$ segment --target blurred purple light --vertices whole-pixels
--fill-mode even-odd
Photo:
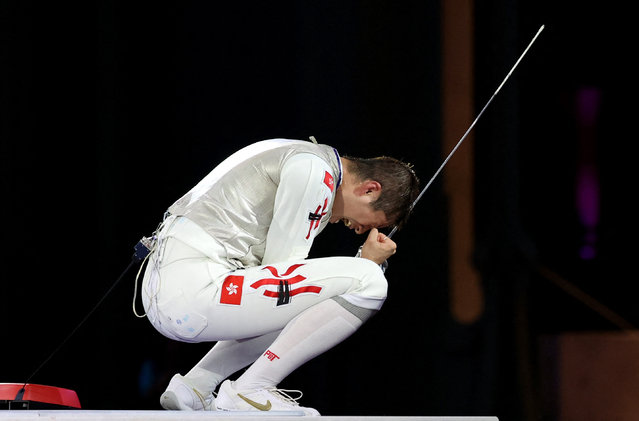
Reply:
[[[601,92],[599,88],[591,87],[578,89],[577,99],[578,151],[579,155],[576,178],[576,206],[578,215],[585,232],[582,245],[580,249],[580,257],[586,260],[596,258],[597,227],[599,223],[600,195],[599,175],[596,160],[596,127],[600,104]]]

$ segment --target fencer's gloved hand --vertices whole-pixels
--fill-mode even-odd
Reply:
[[[371,228],[371,229],[366,240],[362,246],[359,255],[360,257],[368,259],[379,265],[384,271],[387,266],[386,260],[396,252],[397,246],[395,242],[376,228]]]
[[[388,260],[386,260],[381,264],[379,265],[383,273],[385,273],[385,272],[388,267]],[[358,248],[358,252],[356,253],[355,257],[361,258],[363,256],[361,256],[363,245]]]

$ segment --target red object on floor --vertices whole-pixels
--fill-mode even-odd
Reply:
[[[8,383],[0,383],[0,401],[15,402],[22,401],[31,402],[35,402],[74,408],[81,408],[80,402],[75,391],[57,387],[34,384]],[[15,399],[24,385],[25,389],[21,398]]]

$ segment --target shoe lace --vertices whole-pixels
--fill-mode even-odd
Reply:
[[[302,391],[298,390],[281,389],[275,388],[270,388],[272,389],[267,389],[268,391],[283,401],[287,403],[292,405],[299,406],[299,403],[297,402],[303,395]],[[294,397],[289,395],[289,393],[295,393],[300,395]]]

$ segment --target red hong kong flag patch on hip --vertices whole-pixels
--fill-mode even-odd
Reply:
[[[241,305],[242,296],[242,292],[244,277],[240,276],[231,275],[226,277],[223,283],[221,293],[220,304],[237,305]]]
[[[329,172],[325,171],[324,180],[324,184],[329,188],[332,193],[334,189],[334,181],[333,177]]]

